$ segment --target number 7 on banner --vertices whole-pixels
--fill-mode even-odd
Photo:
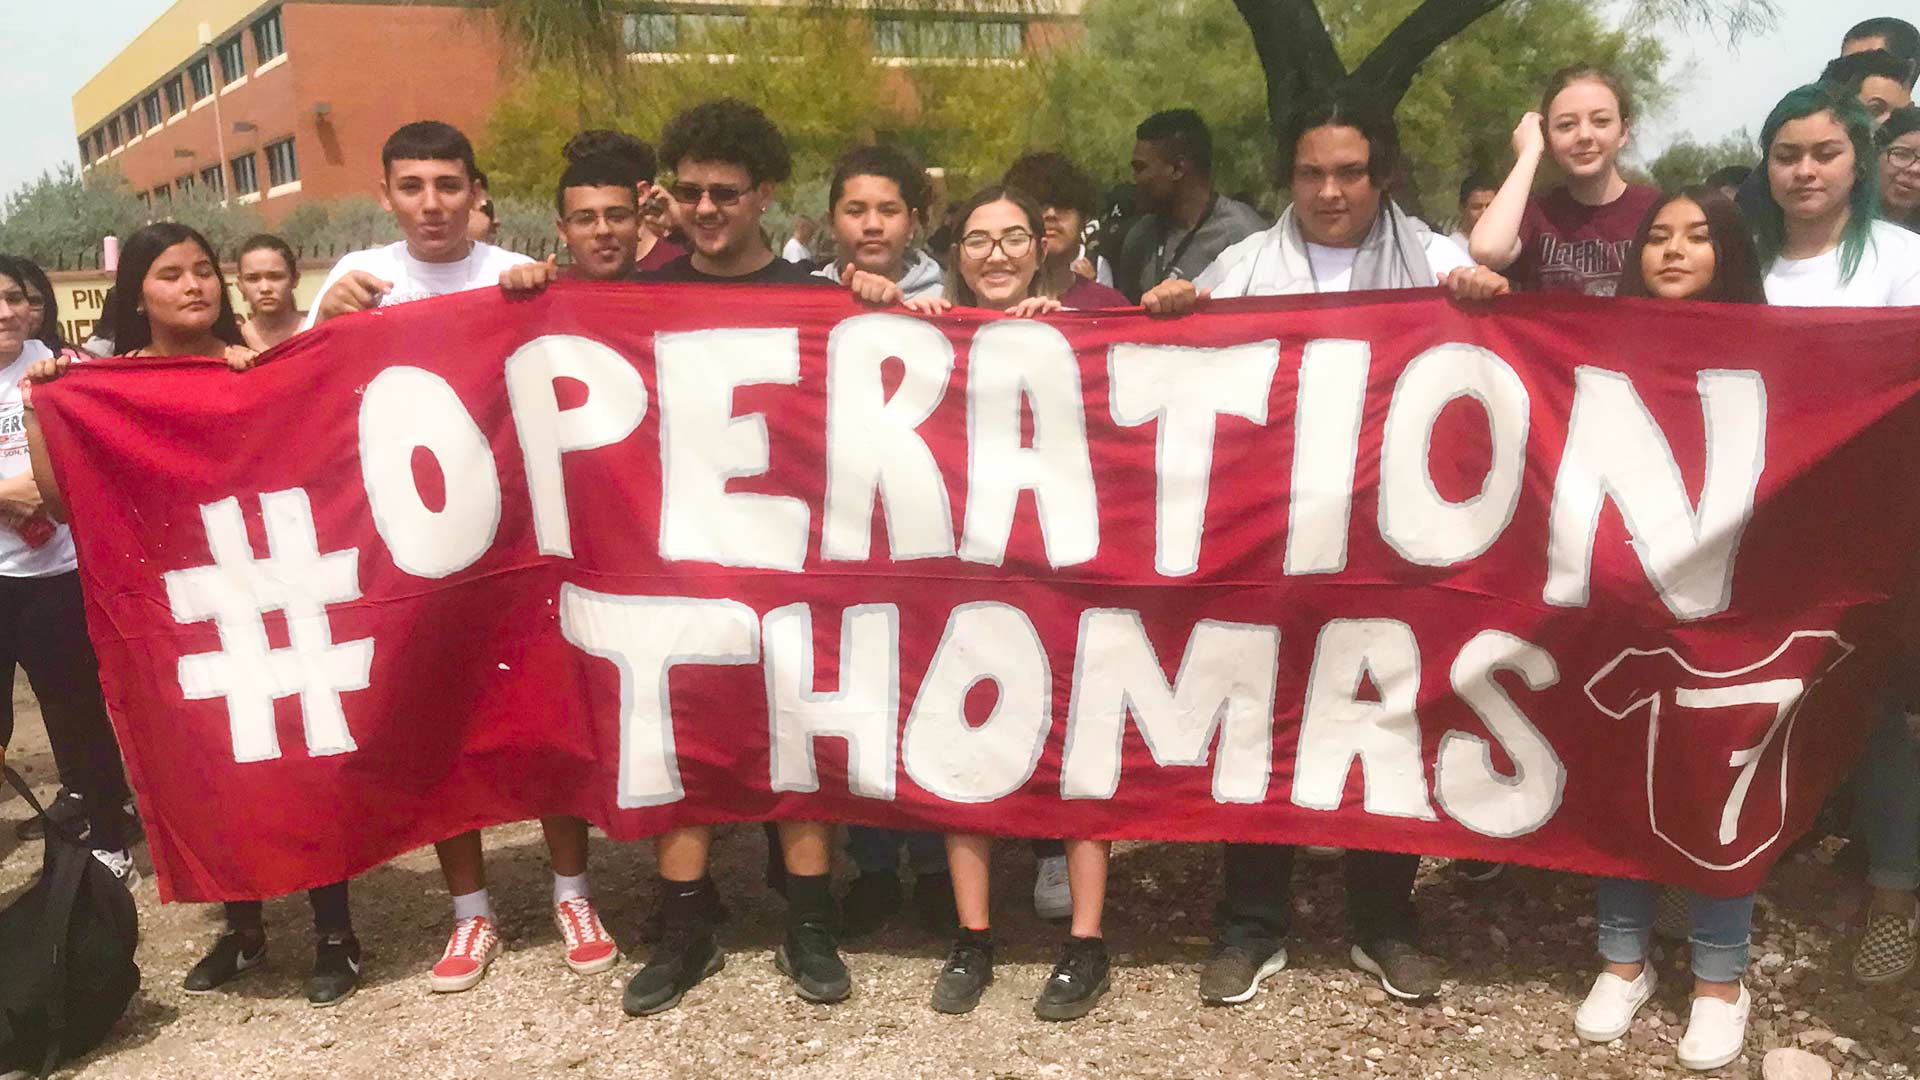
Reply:
[[[1762,757],[1779,732],[1806,687],[1801,679],[1778,679],[1761,682],[1704,689],[1676,687],[1674,691],[1675,704],[1684,709],[1703,710],[1773,703],[1777,715],[1758,745],[1731,752],[1727,766],[1741,769],[1722,812],[1717,837],[1722,845],[1732,844],[1737,835],[1739,818]]]

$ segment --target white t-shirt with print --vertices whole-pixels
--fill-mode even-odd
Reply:
[[[24,420],[22,382],[32,362],[51,356],[50,350],[38,340],[27,340],[19,357],[0,371],[0,479],[11,479],[30,472],[31,465]],[[0,523],[0,577],[44,577],[66,573],[76,569],[76,555],[70,531],[65,525],[57,525],[48,541],[36,548],[28,544],[21,534],[8,525]]]
[[[1353,268],[1360,249],[1332,247],[1306,242],[1305,247],[1320,292],[1329,293],[1350,291]],[[1430,232],[1423,243],[1423,250],[1433,275],[1441,275],[1460,268],[1475,265],[1467,253],[1449,238]],[[1423,284],[1437,284],[1437,280]]]
[[[1920,306],[1920,236],[1884,221],[1875,221],[1856,273],[1850,281],[1842,282],[1840,249],[1806,259],[1775,258],[1764,279],[1766,299],[1771,306],[1810,307],[1887,307]]]
[[[423,262],[410,255],[404,240],[384,246],[350,253],[339,260],[329,273],[316,296],[321,296],[350,271],[365,271],[395,287],[380,298],[378,306],[383,307],[497,285],[502,272],[516,265],[532,262],[531,258],[482,242],[475,242],[469,254],[461,260],[442,263]],[[310,330],[318,320],[318,303],[301,328]]]

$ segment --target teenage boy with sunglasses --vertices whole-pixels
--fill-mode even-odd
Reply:
[[[766,241],[759,222],[792,165],[783,135],[759,109],[734,99],[720,99],[686,109],[668,124],[662,137],[662,161],[672,164],[671,211],[692,250],[657,270],[635,272],[641,282],[833,285],[801,266],[779,258]],[[661,936],[648,962],[630,980],[622,1005],[630,1015],[653,1014],[672,1008],[690,988],[721,968],[725,957],[712,937],[719,902],[708,872],[711,826],[690,826],[668,831],[655,839],[661,898]],[[851,980],[837,950],[835,906],[830,893],[832,823],[783,821],[767,831],[780,860],[769,870],[782,872],[788,906],[785,940],[775,953],[775,964],[794,981],[799,997],[818,1003],[838,1002],[850,994]]]

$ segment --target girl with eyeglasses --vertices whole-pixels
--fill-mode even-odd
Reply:
[[[1876,132],[1876,144],[1880,153],[1880,181],[1881,207],[1884,220],[1915,232],[1920,232],[1920,106],[1909,106],[1893,111]]]
[[[905,297],[898,285],[877,275],[857,274],[850,284],[853,292],[871,304],[901,304],[921,314],[941,314],[957,306],[996,309],[1015,317],[1030,317],[1063,309],[1060,300],[1043,295],[1038,281],[1044,228],[1041,208],[1025,195],[999,185],[982,189],[956,211],[958,238],[952,247],[943,296]]]

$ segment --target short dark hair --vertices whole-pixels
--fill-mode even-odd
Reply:
[[[1097,215],[1099,199],[1096,181],[1064,154],[1056,152],[1037,152],[1020,157],[1009,167],[1002,181],[1004,186],[1024,192],[1033,198],[1043,207],[1071,210],[1090,222]]]
[[[1910,60],[1920,59],[1920,31],[1914,24],[1895,17],[1876,17],[1861,22],[1849,29],[1843,39],[1843,43],[1878,37],[1884,39],[1886,50],[1900,58]]]
[[[468,178],[472,181],[484,183],[485,178],[476,165],[473,148],[467,137],[456,128],[440,121],[424,120],[405,124],[390,135],[383,146],[381,158],[383,170],[389,170],[397,160],[456,161],[464,165]]]
[[[281,256],[291,276],[297,279],[299,273],[295,255],[290,245],[283,239],[277,235],[262,233],[248,237],[240,246],[235,254],[236,270],[240,260],[250,253],[261,250],[272,251]]]
[[[1198,174],[1211,177],[1212,168],[1212,141],[1209,128],[1198,112],[1188,107],[1159,112],[1150,116],[1138,125],[1135,132],[1137,140],[1160,144],[1169,160],[1185,160]]]
[[[211,330],[213,335],[226,343],[238,345],[244,342],[217,254],[203,234],[186,225],[163,221],[144,226],[133,233],[122,247],[114,285],[103,320],[111,326],[116,354],[124,355],[146,347],[153,342],[152,329],[143,305],[143,286],[146,275],[162,253],[175,245],[189,241],[198,245],[212,264],[219,294],[219,311]]]
[[[1890,79],[1909,89],[1915,85],[1916,61],[1899,57],[1887,50],[1877,49],[1858,52],[1839,57],[1830,62],[1823,71],[1819,81],[1841,86],[1853,93],[1858,93],[1865,79],[1874,76]]]
[[[1459,188],[1458,203],[1463,207],[1473,193],[1484,190],[1499,191],[1499,184],[1485,174],[1475,173],[1466,177]]]
[[[1703,181],[1704,185],[1710,188],[1732,187],[1739,188],[1747,182],[1753,170],[1751,166],[1735,164],[1724,166],[1713,171]]]
[[[563,157],[570,163],[578,163],[591,158],[609,157],[620,159],[626,163],[637,179],[651,181],[658,172],[657,156],[653,147],[643,139],[622,131],[611,129],[587,129],[577,133],[568,140],[562,151]]]
[[[1710,241],[1716,255],[1714,279],[1705,291],[1691,299],[1728,303],[1765,304],[1764,277],[1749,228],[1735,204],[1713,187],[1699,184],[1659,198],[1642,218],[1625,256],[1624,269],[1615,295],[1626,297],[1649,297],[1653,294],[1646,284],[1641,260],[1653,223],[1663,209],[1677,200],[1688,199],[1700,206],[1706,218]]]
[[[829,184],[828,213],[841,201],[846,183],[855,177],[870,176],[891,180],[896,186],[903,200],[914,217],[923,221],[931,202],[932,186],[925,169],[903,150],[888,145],[867,145],[853,148],[843,153],[837,161]]]
[[[557,216],[565,214],[565,194],[568,189],[579,187],[605,187],[625,189],[638,207],[637,184],[643,179],[650,180],[652,176],[638,173],[633,159],[610,153],[601,153],[578,158],[571,161],[563,172],[556,187],[555,206]]]
[[[685,160],[721,162],[742,166],[754,183],[784,182],[791,174],[791,157],[783,134],[759,108],[732,97],[702,103],[679,113],[667,125],[662,135],[662,157],[674,169]]]
[[[1278,147],[1277,164],[1282,185],[1289,184],[1293,173],[1300,139],[1309,132],[1325,126],[1355,128],[1369,144],[1368,173],[1375,185],[1384,189],[1389,186],[1398,169],[1400,152],[1397,128],[1391,111],[1363,92],[1347,89],[1337,89],[1307,98],[1292,111],[1285,136]]]
[[[65,348],[66,344],[60,324],[58,299],[49,279],[38,264],[22,256],[0,254],[0,274],[12,277],[25,289],[30,287],[41,294],[44,302],[42,327],[33,337],[56,353]]]

